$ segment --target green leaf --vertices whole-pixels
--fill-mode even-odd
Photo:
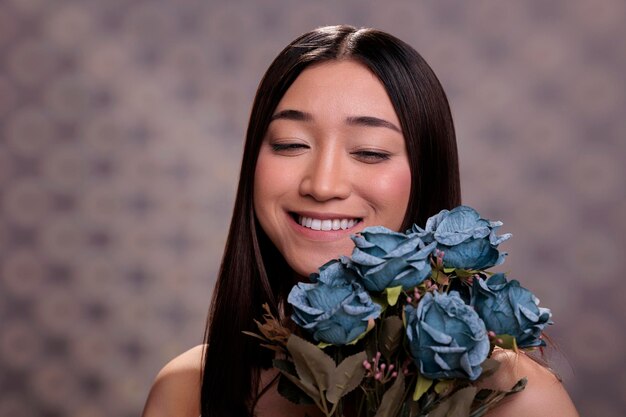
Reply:
[[[388,302],[387,297],[382,294],[370,294],[371,297],[373,302],[381,306],[381,313],[385,311],[388,306]]]
[[[273,367],[281,371],[297,377],[297,373],[294,365],[293,362],[283,359],[273,359],[272,361]]]
[[[291,355],[298,375],[301,380],[316,387],[320,392],[328,389],[330,377],[336,368],[333,359],[316,346],[297,336],[292,334],[287,343],[287,348]]]
[[[284,375],[282,373],[279,377],[277,389],[278,393],[283,397],[295,404],[302,405],[310,405],[315,403],[311,397],[299,387],[288,378]]]
[[[457,269],[455,268],[448,268],[444,267],[443,269],[444,273],[448,274],[453,272]]]
[[[433,383],[432,379],[427,378],[418,372],[417,380],[414,392],[412,397],[413,401],[418,401],[426,391],[430,388]]]
[[[498,404],[501,400],[510,395],[514,394],[523,390],[527,383],[527,378],[522,378],[508,391],[502,391],[482,389],[479,391],[475,398],[479,406],[471,413],[470,417],[481,417]]]
[[[386,293],[388,303],[390,306],[394,306],[397,302],[399,297],[402,292],[402,286],[398,286],[394,287],[390,287],[386,288],[383,292]]]
[[[437,270],[436,273],[436,274],[433,278],[436,282],[437,284],[442,285],[448,285],[449,283],[449,276],[442,272]]]
[[[472,403],[477,392],[477,388],[473,386],[469,386],[461,389],[454,393],[452,396],[445,400],[436,408],[427,415],[430,417],[465,417],[469,416]]]
[[[326,399],[335,405],[339,400],[358,386],[367,372],[363,366],[363,362],[368,359],[365,352],[361,352],[344,359],[337,367],[334,371],[330,379],[329,387],[326,393]]]
[[[376,333],[377,332],[371,332],[365,340],[364,346],[368,357],[373,357],[379,349],[378,348]]]
[[[405,412],[402,417],[418,417],[422,414],[420,413],[421,409],[419,403],[414,401],[406,401],[405,404],[404,408]]]
[[[454,385],[454,381],[452,380],[441,380],[435,385],[434,389],[437,394],[440,394],[445,393],[450,391],[450,390]]]
[[[268,340],[264,337],[260,335],[253,332],[247,331],[242,331],[243,334],[259,339],[263,341],[264,341]]]
[[[380,351],[385,358],[389,361],[392,356],[400,346],[404,334],[403,329],[403,322],[398,316],[394,315],[388,317],[383,320],[379,345]]]
[[[512,336],[507,334],[501,334],[496,336],[495,340],[500,339],[504,342],[495,344],[499,346],[506,349],[510,349],[516,352],[518,352],[518,348],[515,337]]]
[[[310,383],[308,383],[299,379],[296,374],[297,372],[293,363],[286,360],[281,360],[275,359],[273,362],[274,367],[279,370],[282,376],[292,383],[304,393],[308,396],[317,404],[320,402],[320,394],[318,390]],[[288,397],[285,398],[289,399]]]
[[[467,278],[476,274],[476,271],[471,270],[457,269],[456,270],[456,275],[461,278]]]
[[[401,406],[405,388],[404,377],[404,373],[399,372],[393,384],[384,394],[379,407],[374,417],[391,417],[395,416],[400,406]]]
[[[526,377],[519,379],[518,381],[507,393],[506,391],[506,395],[513,394],[521,391],[525,389],[526,386],[528,381]]]

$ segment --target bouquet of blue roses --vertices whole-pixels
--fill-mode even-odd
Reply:
[[[542,335],[544,328],[552,323],[550,310],[539,306],[539,300],[515,280],[509,280],[504,273],[494,273],[487,270],[504,262],[506,254],[498,249],[499,244],[510,238],[511,234],[497,235],[496,231],[503,223],[484,219],[472,207],[460,206],[450,210],[444,210],[429,219],[423,229],[416,225],[403,234],[381,227],[369,227],[352,237],[355,247],[351,256],[329,261],[310,277],[310,283],[300,282],[293,287],[287,301],[293,308],[292,319],[302,331],[299,336],[267,310],[262,321],[257,322],[259,334],[248,333],[263,340],[263,346],[278,352],[272,364],[281,372],[277,391],[297,404],[316,404],[325,416],[401,417],[477,417],[483,415],[505,397],[523,390],[526,382],[523,378],[507,391],[479,389],[477,383],[497,370],[499,363],[490,357],[495,348],[534,349],[545,345]]]

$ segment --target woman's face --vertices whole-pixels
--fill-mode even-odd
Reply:
[[[350,236],[369,226],[381,225],[396,231],[400,228],[408,205],[411,183],[411,175],[405,143],[398,118],[383,85],[368,68],[354,61],[344,60],[326,62],[308,67],[293,83],[277,106],[259,153],[254,180],[254,208],[260,225],[291,267],[300,275],[306,276],[331,259],[351,254],[353,246]]]

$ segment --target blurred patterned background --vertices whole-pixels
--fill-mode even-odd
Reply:
[[[457,126],[465,201],[492,219],[502,219],[514,238],[505,245],[510,254],[505,267],[553,309],[555,323],[550,333],[560,351],[551,355],[582,415],[611,417],[626,415],[625,304],[626,195],[624,158],[626,154],[626,42],[626,3],[620,0],[502,1],[419,1],[364,2],[360,0],[325,1],[87,0],[0,0],[0,417],[138,416],[156,372],[172,357],[201,342],[205,318],[231,212],[246,123],[255,88],[263,72],[280,49],[298,34],[320,25],[343,23],[385,29],[413,45],[431,64],[449,94]]]

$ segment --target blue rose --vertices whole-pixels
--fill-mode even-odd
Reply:
[[[483,320],[487,329],[499,335],[509,335],[515,337],[517,346],[523,348],[528,347],[545,346],[545,342],[539,338],[547,325],[552,323],[550,309],[539,307],[539,300],[534,294],[525,288],[521,287],[517,280],[507,281],[505,274],[498,273],[485,280],[481,278],[475,279],[473,283],[471,304]]]
[[[459,206],[449,211],[443,210],[435,216],[429,218],[424,229],[414,225],[412,229],[408,231],[408,235],[417,235],[426,243],[436,242],[438,249],[444,252],[443,263],[445,268],[451,268],[471,270],[482,270],[503,263],[507,253],[498,251],[497,246],[511,237],[510,233],[499,236],[496,235],[496,230],[501,226],[503,222],[482,219],[477,211],[467,206]]]
[[[378,318],[382,308],[377,304],[373,303],[369,295],[357,280],[358,276],[339,261],[333,260],[321,267],[318,273],[311,274],[311,283],[299,283],[294,286],[288,296],[288,302],[295,308],[292,318],[297,324],[311,333],[316,341],[337,345],[344,345],[354,340],[367,330],[368,320]]]
[[[405,313],[407,332],[411,354],[423,375],[432,379],[467,378],[471,380],[476,380],[482,372],[480,365],[488,356],[490,345],[484,323],[472,308],[463,302],[456,291],[452,291],[448,294],[427,293],[415,308],[411,305],[405,306]]]
[[[377,292],[383,291],[385,288],[401,286],[405,290],[415,287],[430,275],[431,271],[429,256],[434,250],[437,244],[426,245],[417,235],[409,236],[391,230],[381,226],[364,228],[359,235],[352,236],[355,246],[350,260],[344,260],[362,276],[363,284],[367,290]]]

